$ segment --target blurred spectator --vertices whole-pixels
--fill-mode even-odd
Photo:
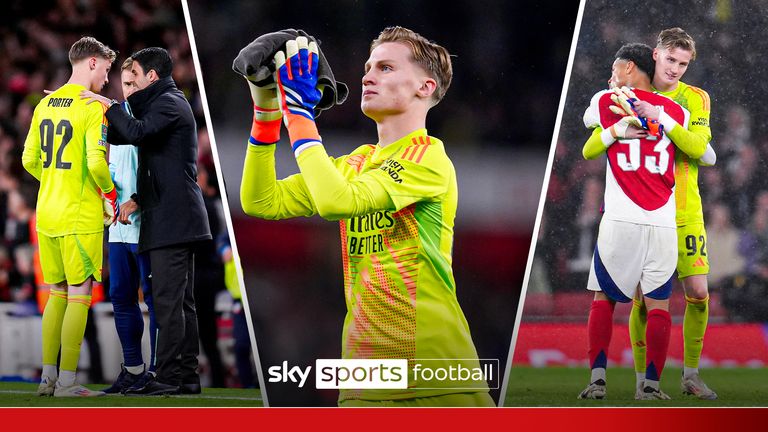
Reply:
[[[744,232],[740,244],[739,251],[746,261],[746,273],[750,276],[768,281],[768,191],[761,191],[757,197],[756,208],[752,217],[752,221]]]
[[[732,225],[729,208],[722,204],[717,203],[711,206],[707,226],[707,254],[710,261],[717,264],[710,269],[709,281],[713,287],[718,287],[722,280],[740,273],[744,270],[744,259],[738,253],[738,246],[740,238],[740,232]]]

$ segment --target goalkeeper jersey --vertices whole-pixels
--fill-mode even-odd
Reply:
[[[347,308],[343,331],[342,357],[346,359],[408,359],[412,368],[416,362],[432,368],[479,369],[479,362],[466,320],[456,298],[456,289],[452,271],[452,255],[453,228],[457,202],[457,189],[455,171],[441,141],[427,135],[426,130],[420,129],[385,147],[365,144],[346,156],[331,159],[334,166],[347,180],[363,183],[375,182],[386,190],[391,200],[392,208],[340,220],[345,299]],[[340,390],[340,400],[355,399],[378,400],[414,398],[461,392],[488,391],[487,382],[480,380],[465,382],[429,380],[409,375],[409,389]],[[316,214],[315,206],[301,173],[280,181],[280,208],[274,218]],[[257,153],[274,153],[274,146],[250,146],[245,171],[255,172]],[[243,188],[248,188],[256,180],[244,173]],[[300,158],[320,147],[304,150]],[[263,165],[262,172],[274,169]],[[433,359],[426,362],[419,362],[413,359]]]
[[[677,152],[675,156],[676,208],[676,222],[678,226],[704,222],[702,205],[698,182],[699,163],[697,159],[693,159],[683,152]],[[711,138],[711,131],[709,123],[710,117],[710,98],[705,90],[679,82],[677,88],[671,91],[659,93],[672,99],[690,112],[691,119],[687,129],[691,132],[706,138],[703,142],[709,142]]]
[[[35,109],[22,156],[24,167],[40,181],[37,205],[37,231],[50,237],[103,232],[103,202],[98,188],[108,192],[114,188],[106,160],[106,141],[107,125],[101,103],[86,104],[78,95],[87,88],[76,84],[67,84],[41,100]]]

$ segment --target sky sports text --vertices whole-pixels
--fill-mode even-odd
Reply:
[[[470,389],[499,388],[499,359],[480,359],[479,362],[473,359],[416,359],[411,361],[404,359],[317,359],[315,365],[315,388],[320,389],[404,389],[408,388],[423,389]],[[295,383],[300,389],[305,386],[312,372],[313,366],[302,367],[297,365],[290,365],[288,361],[283,361],[281,365],[275,365],[268,368],[268,382],[273,383]]]

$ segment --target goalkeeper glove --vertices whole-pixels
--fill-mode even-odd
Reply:
[[[249,143],[255,145],[269,145],[278,142],[280,138],[280,131],[282,115],[277,94],[277,88],[274,83],[263,87],[258,86],[251,81],[247,80],[253,103],[254,111],[252,127],[249,140]]]
[[[618,139],[622,139],[626,138],[627,130],[629,126],[634,126],[638,128],[642,127],[640,119],[637,117],[629,115],[622,118],[617,122],[613,125],[608,128],[609,133],[614,140]]]
[[[295,40],[289,40],[286,44],[286,52],[278,51],[274,58],[276,70],[275,77],[279,102],[294,153],[297,157],[305,149],[313,146],[322,144],[314,119],[314,109],[320,101],[322,93],[317,86],[318,77],[317,73],[319,61],[317,43],[308,41],[307,37],[299,37]]]
[[[617,105],[608,108],[616,114],[624,116],[632,116],[638,119],[642,128],[649,132],[647,139],[652,140],[656,140],[662,137],[663,133],[663,126],[656,120],[648,120],[647,118],[638,116],[633,103],[639,99],[630,88],[625,86],[620,88],[613,88],[614,95],[611,95],[611,100]]]
[[[104,220],[104,226],[108,226],[113,224],[117,219],[119,215],[119,206],[117,202],[117,192],[114,186],[113,189],[108,193],[101,192],[102,198],[103,198],[104,212],[103,216]]]

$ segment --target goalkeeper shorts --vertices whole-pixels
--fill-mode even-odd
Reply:
[[[709,273],[710,267],[707,254],[707,237],[705,227],[703,223],[696,223],[677,227],[678,247],[678,260],[677,264],[678,278],[683,279],[689,276],[696,275],[705,275]]]
[[[88,234],[79,234],[51,237],[38,233],[41,270],[45,284],[57,284],[64,281],[70,286],[82,284],[88,277],[93,276],[96,281],[101,281],[103,254],[103,232]]]

